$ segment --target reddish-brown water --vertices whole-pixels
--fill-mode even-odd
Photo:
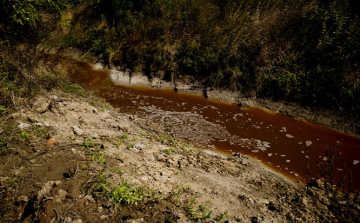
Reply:
[[[108,79],[109,71],[93,71],[91,66],[84,63],[79,63],[77,71],[72,78],[97,95],[104,98],[115,107],[120,107],[127,113],[136,115],[160,124],[165,131],[170,131],[173,137],[189,140],[194,145],[210,150],[230,154],[239,152],[254,157],[272,169],[294,180],[307,181],[306,168],[310,164],[310,172],[316,175],[317,171],[316,159],[327,160],[325,142],[332,147],[341,142],[340,150],[342,154],[340,159],[335,168],[335,174],[338,178],[344,171],[343,162],[352,172],[355,186],[360,184],[360,139],[349,136],[333,130],[309,123],[302,122],[279,114],[275,114],[252,108],[241,108],[236,105],[223,103],[206,99],[202,97],[177,93],[171,90],[157,90],[153,89],[116,86]]]

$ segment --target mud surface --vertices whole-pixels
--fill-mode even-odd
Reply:
[[[229,157],[206,153],[185,142],[180,141],[161,131],[158,125],[111,108],[105,111],[98,99],[81,98],[58,92],[53,92],[46,96],[34,99],[32,107],[24,107],[19,111],[2,118],[2,135],[6,134],[10,137],[19,137],[15,143],[7,145],[8,152],[0,157],[0,182],[1,222],[192,222],[202,220],[210,222],[319,222],[323,219],[334,219],[323,202],[318,202],[317,197],[322,197],[323,191],[315,187],[306,188],[303,184],[290,182],[245,155],[237,154]],[[120,192],[120,187],[129,192],[119,198],[114,191]]]

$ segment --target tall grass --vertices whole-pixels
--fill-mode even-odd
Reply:
[[[67,17],[66,29],[58,25],[46,39],[47,46],[63,49],[73,47],[96,55],[105,63],[125,67],[133,71],[141,71],[150,76],[157,76],[170,79],[180,75],[190,75],[203,82],[204,86],[229,88],[240,92],[245,96],[268,97],[277,100],[297,101],[310,106],[324,106],[360,114],[360,106],[359,47],[360,31],[358,1],[350,0],[339,1],[311,0],[292,1],[288,0],[272,0],[268,1],[252,0],[138,0],[134,1],[124,0],[84,0],[67,9],[71,16]]]

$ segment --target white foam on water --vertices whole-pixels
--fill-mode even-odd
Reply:
[[[272,153],[268,153],[268,156],[271,157],[272,155]]]
[[[309,159],[309,156],[305,156],[305,158]]]
[[[286,127],[280,127],[282,128],[278,131],[281,132],[286,132]]]
[[[298,174],[297,173],[293,174],[297,177],[298,177]]]
[[[256,129],[261,129],[261,127],[256,125],[251,126]]]
[[[338,168],[337,170],[339,171],[343,171],[343,169]]]
[[[313,142],[309,140],[305,142],[306,144],[306,146],[310,146],[312,143]]]
[[[286,160],[287,163],[291,162],[289,161],[291,160]]]
[[[304,151],[301,151],[301,153],[304,153]]]
[[[286,134],[286,137],[290,138],[294,138],[295,137],[289,134]]]
[[[255,153],[259,152],[259,150],[252,150],[253,153]]]
[[[285,157],[287,155],[280,155],[281,157]]]
[[[328,157],[323,157],[323,161],[327,161],[328,159]]]
[[[360,161],[358,160],[354,160],[353,163],[353,165],[355,165],[359,163]]]
[[[301,140],[300,142],[297,143],[301,145],[302,143],[302,142]]]

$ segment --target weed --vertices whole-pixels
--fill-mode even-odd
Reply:
[[[206,204],[195,205],[196,199],[200,197],[197,195],[195,195],[195,196],[191,198],[188,204],[185,208],[185,213],[189,216],[196,221],[200,220],[202,221],[211,217],[212,211],[207,210],[206,206],[207,206],[209,202],[204,203]]]
[[[95,154],[91,154],[90,157],[91,155],[92,161],[97,161],[99,164],[104,165],[106,163],[106,159],[105,159],[103,154],[102,154],[98,157],[95,156]]]
[[[228,216],[228,211],[223,212],[225,213],[218,215],[220,216],[215,217],[215,220],[219,222],[223,223],[225,218]]]
[[[161,139],[162,143],[170,143],[172,146],[177,147],[178,142],[177,141],[175,138],[168,136],[164,135],[160,137],[162,138]]]
[[[184,140],[183,139],[180,143],[180,149],[183,149],[188,146],[188,141]]]
[[[33,127],[35,134],[41,138],[42,139],[48,139],[49,137],[49,129],[45,126],[33,125]]]
[[[88,149],[92,147],[94,147],[94,143],[97,142],[91,138],[86,138],[85,140],[84,138],[83,146],[82,144],[81,149],[88,148]]]
[[[176,187],[171,190],[169,194],[169,198],[173,201],[174,204],[178,205],[178,204],[180,200],[181,195],[183,195],[186,191],[187,193],[187,189],[185,188],[189,187],[189,185],[185,185],[182,183],[180,183],[176,185]]]
[[[118,150],[123,143],[122,142],[118,142],[116,145],[116,146]]]
[[[24,130],[23,129],[20,133],[20,135],[24,140],[28,140],[30,138],[30,134],[28,132]]]
[[[112,203],[115,204],[119,204],[124,203],[128,205],[132,205],[133,204],[137,205],[139,201],[140,202],[152,196],[150,195],[152,194],[147,193],[144,188],[141,187],[137,188],[132,188],[132,185],[127,182],[129,181],[123,181],[120,185],[115,188],[108,196],[110,197]]]
[[[170,148],[162,150],[168,155],[170,155],[168,156],[172,155],[172,148]]]
[[[6,109],[5,105],[0,105],[0,117],[5,114],[6,110]]]
[[[9,179],[8,186],[9,187],[14,187],[16,184],[18,180],[16,179],[11,179],[10,181]]]
[[[126,134],[122,134],[121,138],[124,139],[128,139],[128,135]]]
[[[337,220],[341,222],[360,222],[360,216],[352,214],[359,210],[360,196],[360,191],[357,186],[356,192],[352,190],[352,173],[347,169],[345,165],[343,166],[344,172],[342,176],[335,184],[335,177],[334,175],[335,165],[340,158],[341,154],[338,150],[340,147],[340,143],[335,146],[330,148],[326,143],[326,153],[327,159],[318,159],[317,163],[321,176],[324,181],[324,196],[312,196],[314,203],[322,204],[327,206],[326,211],[330,221],[335,215]],[[310,175],[309,171],[307,175]],[[319,211],[323,211],[320,208]]]
[[[97,98],[93,99],[90,102],[90,104],[97,108],[100,112],[104,112],[103,111],[111,109],[111,105],[109,103]]]
[[[64,83],[62,87],[61,85],[62,90],[67,93],[73,94],[81,96],[85,96],[85,93],[83,89],[79,86],[74,84],[68,83],[65,84]]]

